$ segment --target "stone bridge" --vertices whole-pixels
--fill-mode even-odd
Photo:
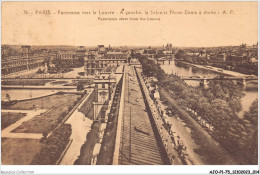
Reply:
[[[184,76],[179,77],[183,80],[195,80],[200,81],[201,84],[206,85],[207,85],[209,80],[216,80],[220,81],[231,80],[235,81],[238,85],[240,83],[245,86],[246,86],[248,80],[249,81],[258,81],[258,77],[254,76],[249,76],[237,77],[231,76],[233,77],[227,77],[215,76],[217,77],[211,76],[206,76],[208,77],[202,76],[192,76],[188,77]]]

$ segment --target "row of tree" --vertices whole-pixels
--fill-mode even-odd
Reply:
[[[31,163],[33,165],[55,165],[64,150],[69,142],[71,133],[72,133],[71,125],[69,124],[63,124],[61,127],[54,131],[50,137],[46,139],[46,140],[39,153],[35,155],[35,156]]]
[[[166,75],[162,69],[155,62],[137,54],[137,56],[142,65],[144,75],[150,77],[155,77],[159,80],[158,83],[159,88],[164,88],[170,92],[181,107],[184,109],[198,121],[202,118],[206,127],[205,127],[219,143],[239,159],[242,164],[257,164],[257,109],[258,111],[257,100],[252,104],[249,111],[244,114],[245,117],[239,118],[237,114],[241,111],[242,107],[241,102],[241,97],[243,96],[242,87],[238,86],[232,81],[224,80],[226,81],[210,81],[208,89],[200,88],[195,88],[188,85],[176,75]]]

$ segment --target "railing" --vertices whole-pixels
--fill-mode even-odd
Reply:
[[[122,86],[121,91],[122,89],[121,94],[121,96],[119,110],[117,125],[117,130],[115,143],[115,147],[113,157],[113,163],[111,164],[115,165],[118,165],[119,163],[119,154],[121,141],[121,137],[122,131],[121,133],[122,127],[121,128],[123,115],[124,102],[124,98],[125,82],[125,71],[123,74]]]
[[[64,157],[67,151],[71,145],[73,141],[73,139],[71,140],[69,140],[69,142],[64,150],[61,155],[59,159],[57,160],[56,165],[59,165]]]

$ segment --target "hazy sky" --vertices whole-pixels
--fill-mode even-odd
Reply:
[[[145,46],[150,45],[164,45],[171,42],[174,46],[211,46],[238,45],[242,43],[255,44],[258,38],[258,22],[257,11],[258,7],[257,2],[3,2],[2,7],[2,44],[8,44],[49,45],[75,45],[94,46],[99,44],[112,45],[112,46],[125,45]],[[104,18],[125,17],[148,18],[146,17],[160,18],[160,21],[99,21],[98,17]],[[145,10],[149,12],[154,11],[160,11],[168,13],[163,15],[131,15],[119,14],[123,7],[125,11],[139,11],[143,13]],[[203,10],[220,12],[220,14],[196,15],[181,14],[169,15],[170,10],[183,12],[186,10],[190,11],[205,12]],[[96,11],[97,15],[62,15],[58,14],[59,10],[64,12],[68,11],[91,12]],[[39,15],[35,14],[35,10],[51,10],[52,15]],[[113,11],[118,14],[110,15],[99,15],[99,11]],[[233,14],[222,14],[223,10],[227,12],[233,11]],[[27,10],[32,15],[24,14],[24,10]]]

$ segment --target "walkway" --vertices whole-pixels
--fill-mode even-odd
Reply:
[[[81,146],[86,142],[86,137],[88,133],[91,129],[91,124],[92,126],[93,121],[86,117],[85,116],[83,113],[79,112],[79,110],[83,105],[86,101],[92,92],[89,92],[89,94],[82,102],[77,108],[71,115],[69,119],[65,122],[67,124],[71,124],[72,130],[72,134],[70,137],[71,141],[72,139],[73,141],[65,155],[60,164],[63,165],[73,165],[76,160],[77,160],[80,153]]]
[[[124,96],[125,94],[123,112],[122,127],[121,142],[120,147],[119,164],[124,165],[149,165],[153,164],[156,165],[163,164],[161,157],[149,118],[148,113],[144,110],[146,109],[143,97],[141,91],[140,87],[137,80],[136,75],[134,72],[133,67],[125,66],[126,74]]]
[[[26,113],[26,116],[19,120],[13,124],[9,126],[3,130],[2,129],[1,136],[3,138],[16,138],[33,139],[40,139],[42,138],[42,134],[28,133],[11,133],[12,131],[20,126],[25,122],[26,122],[31,119],[42,113],[43,113],[47,111],[43,109],[33,110],[6,110],[2,109],[1,112],[21,113]]]

